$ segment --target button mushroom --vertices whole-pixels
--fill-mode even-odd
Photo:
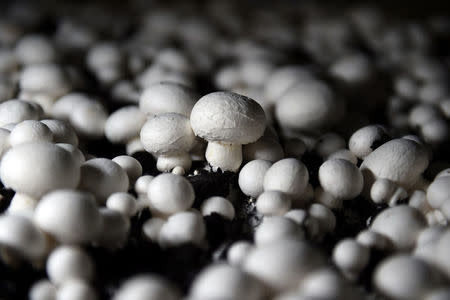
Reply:
[[[194,106],[191,113],[191,125],[193,130],[196,135],[208,141],[205,157],[214,170],[220,169],[224,171],[237,171],[242,163],[242,144],[246,144],[254,142],[263,135],[266,124],[266,120],[264,112],[260,105],[255,101],[247,97],[231,92],[215,92],[203,96]]]

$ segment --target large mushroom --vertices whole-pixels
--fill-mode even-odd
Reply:
[[[266,126],[266,119],[265,114],[261,106],[255,101],[247,97],[231,92],[215,92],[203,96],[195,105],[191,113],[191,125],[193,130],[196,135],[208,141],[205,157],[214,170],[220,169],[224,171],[237,171],[242,163],[242,145],[254,142],[260,138],[263,134]]]

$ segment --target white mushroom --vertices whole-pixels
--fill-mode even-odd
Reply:
[[[388,258],[378,265],[373,276],[373,281],[376,288],[379,292],[388,297],[401,300],[404,299],[422,299],[422,297],[439,283],[438,275],[436,271],[426,263],[418,258],[406,255],[396,255]]]
[[[23,100],[13,99],[4,102],[0,104],[0,126],[2,127],[8,124],[19,123],[25,120],[39,120],[43,114],[42,108],[38,105],[34,103]]]
[[[337,159],[326,160],[320,167],[318,176],[320,183],[323,189],[335,197],[342,200],[352,199],[359,195],[363,188],[363,177],[361,171],[353,164],[347,160]]]
[[[260,225],[256,229],[254,236],[255,243],[258,247],[262,245],[267,244],[275,243],[281,240],[290,239],[296,239],[300,240],[304,239],[304,233],[301,227],[295,222],[288,218],[280,216],[274,216],[270,217],[265,217]]]
[[[106,207],[112,210],[116,210],[123,214],[123,215],[127,217],[131,217],[135,215],[137,212],[138,207],[137,206],[137,201],[131,194],[118,192],[120,193],[114,193],[110,195],[107,199],[106,203]]]
[[[417,182],[421,175],[428,165],[428,155],[424,147],[416,142],[409,139],[400,138],[390,141],[380,146],[366,157],[360,167],[364,177],[364,182],[365,188],[369,189],[373,183],[378,178],[385,178],[390,180],[406,189],[410,188]]]
[[[333,261],[347,278],[351,280],[356,280],[358,276],[367,265],[369,262],[370,254],[369,249],[364,245],[360,244],[356,241],[352,239],[347,238],[342,240],[338,242],[333,250],[333,254],[332,255]]]
[[[56,300],[98,300],[97,295],[94,289],[87,283],[83,281],[77,280],[76,279],[67,281],[58,288],[56,295]]]
[[[317,219],[319,223],[320,231],[321,235],[324,235],[326,233],[333,232],[334,229],[336,225],[336,218],[332,211],[324,205],[316,203],[314,203],[309,207],[308,211],[309,215],[313,218]]]
[[[379,125],[370,125],[359,129],[353,133],[349,140],[349,144],[348,145],[351,152],[358,158],[363,159],[377,148],[386,142],[390,139],[387,133],[385,128]]]
[[[247,256],[253,248],[253,246],[250,242],[244,241],[238,241],[233,243],[230,247],[227,252],[227,260],[230,265],[239,266],[241,266]]]
[[[26,120],[17,124],[12,130],[9,136],[9,144],[13,147],[24,143],[31,142],[52,142],[53,136],[51,131],[48,126],[43,123],[39,121],[33,120]]]
[[[150,116],[166,113],[176,113],[181,114],[189,118],[193,107],[198,98],[195,92],[188,87],[177,83],[166,81],[168,82],[161,82],[148,86],[143,92],[139,101],[139,107],[142,112]]]
[[[308,274],[305,279],[301,281],[299,288],[301,295],[307,299],[334,299],[338,300],[351,299],[357,299],[356,294],[352,289],[347,281],[336,271],[330,268],[323,268]]]
[[[157,243],[159,238],[159,234],[161,230],[162,227],[166,221],[165,220],[160,218],[152,217],[145,222],[142,227],[142,234],[144,238],[150,241]]]
[[[308,171],[305,165],[299,160],[292,158],[286,158],[275,163],[268,169],[264,177],[264,191],[277,190],[285,193],[291,198],[293,203],[300,199],[307,186],[309,179]]]
[[[99,102],[93,101],[88,101],[88,102],[75,106],[73,111],[71,113],[69,119],[71,124],[77,133],[82,136],[89,138],[98,138],[104,135],[104,130],[108,115],[104,107]]]
[[[206,228],[202,216],[196,212],[187,211],[185,212],[179,212],[170,216],[160,229],[158,241],[161,247],[169,247],[178,246],[183,244],[190,243],[200,246],[204,241],[206,233]]]
[[[49,119],[41,120],[41,122],[47,126],[50,130],[52,134],[54,143],[61,143],[70,144],[76,146],[78,145],[78,138],[73,128],[67,122],[60,120]]]
[[[417,236],[421,230],[423,230],[427,225],[424,215],[414,208],[404,205],[398,206],[386,209],[376,216],[371,225],[371,230],[386,236],[392,241],[396,249],[401,251],[404,250],[411,250],[415,244]]]
[[[147,195],[148,187],[150,183],[154,178],[154,176],[148,175],[142,175],[144,176],[140,176],[135,182],[135,184],[134,186],[135,190],[138,195],[144,194]]]
[[[269,137],[263,136],[256,141],[256,142],[248,144],[243,146],[243,157],[244,161],[248,161],[255,160],[259,159],[268,161],[275,162],[283,158],[284,158],[284,153],[283,149],[278,141]]]
[[[56,293],[57,289],[56,288],[49,280],[45,279],[40,279],[42,280],[37,281],[31,286],[29,291],[28,296],[30,300],[55,300],[56,298]]]
[[[430,185],[426,191],[426,195],[428,202],[433,208],[438,209],[442,207],[446,202],[450,202],[450,176],[442,175],[444,176],[436,177]]]
[[[214,196],[204,200],[201,206],[200,210],[203,216],[207,216],[213,214],[211,213],[216,213],[229,220],[233,220],[235,216],[235,211],[233,206],[231,202],[225,198],[218,196]]]
[[[92,259],[81,248],[74,246],[60,246],[52,251],[49,256],[46,263],[46,270],[50,280],[56,285],[60,285],[69,280],[73,279],[77,279],[88,282],[93,279],[94,271],[94,265]]]
[[[35,207],[36,207],[39,200],[22,193],[15,193],[13,199],[12,197],[11,202],[6,212],[9,214],[20,215],[28,217],[32,217],[34,212]]]
[[[256,209],[261,213],[266,216],[271,216],[276,215],[280,216],[285,214],[289,210],[291,206],[291,200],[288,195],[283,192],[279,191],[266,191],[258,196],[256,204]]]
[[[127,173],[130,185],[134,184],[138,178],[142,175],[143,170],[141,165],[139,161],[133,157],[131,156],[125,155],[121,155],[112,159],[112,161],[118,164]]]
[[[35,210],[34,220],[41,229],[57,240],[64,243],[84,243],[92,241],[92,240],[99,230],[101,225],[101,220],[95,200],[90,194],[74,190],[56,190],[42,197]]]
[[[275,114],[278,121],[282,127],[295,130],[312,131],[323,127],[328,124],[337,116],[336,113],[339,105],[332,92],[326,84],[318,81],[311,81],[307,82],[297,83],[288,89],[278,100],[275,107]]]
[[[71,154],[62,148],[50,143],[38,142],[30,142],[15,147],[11,149],[3,156],[0,168],[0,176],[3,183],[17,192],[24,193],[36,198],[40,197],[51,190],[63,188],[75,188],[79,182],[80,174],[79,164]]]
[[[170,171],[177,166],[181,166],[186,171],[190,169],[191,165],[191,159],[188,153],[194,145],[195,137],[190,125],[189,119],[183,115],[175,113],[167,113],[155,116],[151,118],[145,123],[140,132],[141,141],[146,151],[158,156],[157,167],[159,171]]]
[[[138,136],[142,127],[146,121],[146,115],[136,106],[127,106],[117,110],[109,116],[105,123],[105,135],[107,139],[113,143],[125,143]]]
[[[50,115],[54,118],[63,120],[68,121],[73,111],[78,107],[91,102],[94,101],[92,98],[85,94],[81,93],[68,93],[63,96],[57,100],[54,104],[51,109]]]
[[[245,195],[257,198],[264,190],[263,184],[265,175],[268,169],[271,167],[272,163],[268,161],[264,160],[252,160],[243,166],[239,173],[238,183],[241,190]]]
[[[164,215],[169,215],[189,209],[193,204],[195,197],[193,187],[187,179],[181,176],[170,173],[166,173],[164,174],[160,174],[151,181],[148,186],[148,197],[151,210]]]
[[[171,284],[164,279],[158,276],[154,275],[137,275],[125,281],[119,288],[112,299],[115,300],[127,300],[131,299],[136,300],[157,300],[161,299],[170,300],[176,300],[180,299],[180,292]]]
[[[264,294],[264,288],[262,284],[250,275],[236,267],[221,263],[219,264],[213,264],[203,269],[195,279],[190,289],[189,296],[193,299],[243,299],[256,300],[262,298]]]
[[[256,101],[241,95],[230,92],[215,92],[204,96],[197,102],[192,110],[191,117],[191,125],[193,130],[196,135],[208,141],[205,157],[214,170],[219,168],[225,171],[237,171],[242,163],[242,144],[246,144],[254,142],[262,136],[266,125],[266,121],[263,109]]]
[[[56,51],[50,40],[44,36],[35,34],[30,34],[23,37],[17,42],[15,50],[15,54],[18,60],[24,65],[47,63],[54,61],[56,57]]]
[[[249,253],[244,262],[243,266],[244,270],[262,281],[273,290],[279,291],[298,286],[298,282],[310,272],[319,268],[325,264],[324,258],[321,253],[306,242],[294,240],[281,240],[274,243],[268,243],[255,248]]]
[[[94,158],[83,163],[81,167],[81,176],[79,188],[83,190],[88,191],[95,195],[96,199],[99,203],[104,203],[110,195],[116,192],[126,192],[129,186],[129,182],[127,174],[118,164],[111,160],[104,158]]]
[[[42,259],[46,253],[47,247],[47,242],[44,235],[35,225],[31,220],[23,216],[11,215],[2,215],[0,218],[0,246],[2,248],[2,259],[6,264],[10,263],[14,264],[16,256],[17,257],[28,259],[32,262]]]

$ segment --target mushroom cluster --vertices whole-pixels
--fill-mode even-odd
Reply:
[[[232,300],[355,299],[432,300],[450,299],[450,53],[450,17],[429,15],[413,17],[375,6],[307,1],[168,1],[15,1],[3,4],[0,22],[0,299],[63,300]]]

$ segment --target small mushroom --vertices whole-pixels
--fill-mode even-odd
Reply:
[[[151,210],[159,214],[168,215],[183,211],[189,209],[194,202],[195,195],[194,190],[190,182],[184,177],[170,173],[164,173],[166,174],[161,174],[156,177],[149,183],[147,193]]]
[[[352,153],[358,158],[363,159],[377,148],[388,141],[390,138],[387,133],[385,128],[379,125],[370,125],[359,129],[353,133],[349,140],[349,148]]]
[[[74,279],[78,279],[84,281],[89,281],[93,279],[94,271],[94,265],[92,259],[80,248],[76,246],[59,246],[50,253],[46,263],[46,271],[52,283],[56,285],[60,285],[69,280]]]
[[[189,296],[193,299],[245,299],[254,300],[261,299],[264,294],[264,288],[262,284],[250,275],[244,272],[240,268],[221,263],[208,266],[200,272],[194,280],[190,289]]]
[[[127,300],[131,299],[136,300],[157,300],[161,299],[170,300],[176,300],[180,299],[180,293],[177,288],[168,282],[164,279],[156,275],[138,275],[132,277],[128,279],[122,284],[114,295],[112,299],[115,300]]]
[[[43,123],[39,121],[33,120],[26,120],[17,124],[12,130],[9,136],[9,144],[13,147],[24,143],[31,142],[52,142],[53,136],[51,131],[48,126]]]
[[[40,279],[42,280],[37,281],[31,286],[29,291],[28,296],[30,300],[55,300],[56,298],[56,293],[57,289],[56,288],[49,280],[45,279]]]
[[[231,92],[215,92],[203,96],[195,105],[191,113],[191,125],[195,135],[200,137],[208,141],[205,157],[214,170],[220,169],[224,171],[237,171],[242,163],[242,145],[254,142],[263,135],[266,124],[266,120],[264,112],[260,105],[255,101],[247,97]]]
[[[136,199],[130,194],[126,193],[112,193],[107,199],[106,203],[106,207],[112,210],[115,210],[123,214],[124,216],[129,217],[133,217],[136,213],[138,208],[138,204]]]
[[[63,243],[72,243],[74,244],[90,242],[100,229],[101,224],[101,220],[95,200],[91,194],[85,193],[75,190],[57,190],[49,193],[42,197],[35,210],[34,216],[34,220],[39,227],[41,229],[57,240]]]
[[[19,123],[26,120],[39,120],[43,114],[42,108],[38,104],[31,102],[23,100],[15,99],[11,99],[0,104],[0,126],[2,127],[8,124],[13,124]]]
[[[272,216],[276,215],[280,216],[285,214],[289,210],[291,206],[291,200],[288,195],[280,191],[266,191],[261,194],[257,197],[256,207],[257,211],[261,213],[266,216]]]
[[[0,247],[2,251],[2,260],[8,264],[15,264],[17,258],[24,258],[29,260],[32,262],[36,262],[45,256],[47,248],[47,242],[44,235],[34,224],[31,220],[23,216],[13,215],[2,215],[0,218]]]
[[[78,147],[78,138],[73,128],[66,122],[61,120],[49,119],[39,121],[46,125],[50,130],[52,134],[54,143],[61,143],[70,144]]]
[[[356,241],[352,239],[347,238],[342,240],[337,243],[333,250],[333,254],[332,255],[333,261],[347,278],[353,281],[357,279],[359,275],[368,264],[369,263],[370,255],[369,249],[365,246],[360,244]]]
[[[180,166],[186,171],[190,169],[192,162],[188,152],[194,147],[195,137],[190,125],[189,119],[183,115],[175,113],[167,113],[155,116],[151,118],[145,123],[140,132],[141,141],[146,151],[158,156],[157,167],[159,171],[171,171],[175,166]]]
[[[229,220],[233,220],[235,216],[235,211],[233,206],[231,202],[225,198],[218,196],[214,196],[204,200],[201,206],[200,210],[203,216],[207,216],[213,214],[211,213],[216,213]]]
[[[58,288],[56,295],[57,300],[86,300],[97,300],[97,294],[93,288],[89,284],[85,282],[80,280],[73,279],[65,282]]]
[[[278,190],[287,194],[291,199],[293,203],[295,203],[302,198],[301,197],[307,186],[309,179],[308,171],[305,165],[299,160],[292,158],[286,158],[274,163],[267,171],[264,177],[264,191]]]
[[[239,173],[238,183],[241,190],[244,194],[251,197],[256,198],[264,191],[263,183],[265,174],[272,164],[270,161],[262,160],[252,160],[243,166]]]
[[[423,214],[414,208],[406,205],[401,205],[386,209],[376,216],[370,227],[372,231],[382,234],[389,238],[393,243],[396,249],[402,251],[411,249],[415,245],[416,239],[420,231],[424,229],[427,225],[427,222]]]
[[[168,82],[161,82],[148,86],[143,92],[139,100],[139,109],[145,114],[149,116],[153,116],[165,113],[176,113],[181,114],[189,118],[193,107],[198,98],[195,92],[185,85],[167,81]]]
[[[116,192],[127,192],[129,185],[129,180],[127,174],[120,165],[113,161],[105,158],[95,158],[84,162],[81,166],[81,177],[79,187],[82,190],[88,191],[95,195],[97,202],[101,203],[105,203],[106,199],[112,194]]]
[[[199,213],[190,211],[176,213],[170,216],[160,229],[158,241],[161,247],[171,247],[178,246],[189,243],[199,246],[203,244],[206,233],[206,227],[202,217]]]
[[[346,200],[355,198],[360,194],[363,188],[363,177],[361,171],[353,164],[347,160],[337,159],[326,160],[320,167],[318,176],[320,183],[324,190],[336,198]]]
[[[113,143],[126,143],[135,137],[139,136],[140,131],[142,127],[146,121],[146,115],[136,106],[127,106],[121,108],[117,110],[109,116],[105,123],[105,129],[104,129],[106,138]]]
[[[116,163],[127,173],[130,185],[134,184],[139,177],[141,176],[143,171],[142,166],[138,160],[131,156],[125,155],[121,155],[112,159],[112,161]]]
[[[258,247],[262,245],[267,244],[275,243],[278,241],[286,239],[297,239],[301,240],[304,239],[304,233],[300,226],[295,222],[288,218],[281,216],[273,216],[269,217],[265,217],[260,225],[256,229],[254,236],[255,243]]]
[[[373,282],[377,290],[382,294],[390,298],[402,300],[411,299],[421,299],[428,292],[440,283],[437,271],[420,259],[415,257],[403,254],[389,257],[380,263],[375,270],[373,277]]]
[[[65,188],[75,188],[78,184],[80,176],[80,169],[78,161],[67,151],[62,148],[50,143],[42,142],[30,142],[13,147],[3,156],[0,168],[0,176],[3,183],[17,192],[23,193],[33,197],[38,198],[51,190]]]
[[[239,266],[241,266],[249,252],[253,249],[253,245],[250,242],[246,241],[235,241],[230,247],[227,252],[227,260],[230,265]]]
[[[291,240],[288,239],[262,245],[255,248],[251,251],[245,259],[243,265],[243,269],[263,282],[272,290],[276,291],[280,291],[297,286],[299,281],[309,273],[325,265],[325,260],[321,253],[305,241]]]

